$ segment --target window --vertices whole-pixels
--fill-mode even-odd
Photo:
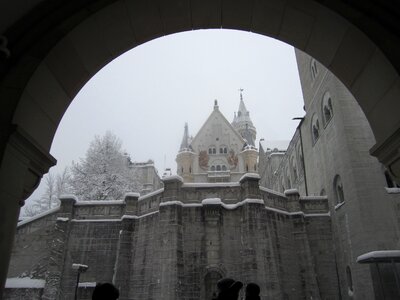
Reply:
[[[333,115],[333,111],[332,102],[331,96],[329,92],[326,92],[323,97],[322,102],[322,113],[324,125],[325,126],[328,124],[331,119]]]
[[[219,165],[216,166],[216,171],[221,171],[221,166]]]
[[[227,154],[227,149],[228,148],[224,147],[224,154]]]
[[[211,147],[208,149],[208,153],[211,154],[216,154],[216,148],[215,147]]]
[[[222,154],[223,152],[223,148],[219,148],[219,153]]]
[[[227,169],[225,165],[222,165],[222,171],[226,171]]]
[[[212,153],[215,154],[216,154],[216,148],[212,148]]]
[[[339,175],[336,175],[334,181],[334,186],[336,201],[336,205],[344,202],[345,200],[343,187],[341,179]]]
[[[211,166],[211,171],[215,171],[215,166]]]
[[[310,64],[311,74],[312,81],[314,81],[318,74],[318,72],[317,63],[315,59],[312,59]]]
[[[292,161],[291,165],[292,163],[293,176],[293,180],[296,182],[298,178],[297,167],[296,162],[294,157],[293,156],[291,163]]]
[[[313,144],[315,144],[318,139],[320,135],[320,131],[319,122],[316,114],[314,114],[312,118],[311,125],[311,132]]]

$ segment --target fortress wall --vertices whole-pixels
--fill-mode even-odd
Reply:
[[[37,278],[44,278],[44,274],[46,267],[48,258],[50,254],[50,249],[49,244],[53,238],[52,233],[55,224],[57,208],[49,211],[43,214],[38,215],[28,220],[20,222],[17,229],[17,233],[15,237],[12,253],[12,261],[9,267],[8,276],[9,278],[14,277],[33,275]]]

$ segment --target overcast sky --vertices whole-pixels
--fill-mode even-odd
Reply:
[[[51,172],[57,173],[67,166],[83,157],[94,135],[102,135],[108,130],[113,132],[123,141],[123,147],[131,156],[133,161],[145,161],[152,158],[161,174],[165,167],[176,169],[175,157],[181,142],[185,122],[189,123],[189,133],[194,136],[212,111],[214,99],[218,100],[220,110],[230,122],[239,105],[239,88],[243,88],[243,98],[257,131],[257,141],[261,138],[268,140],[290,140],[298,123],[291,118],[304,115],[302,97],[293,47],[271,38],[251,33],[229,30],[200,30],[171,35],[148,42],[125,53],[100,70],[82,89],[73,101],[62,119],[53,142],[51,153],[58,161],[57,166],[52,168]],[[39,186],[39,191],[35,192],[30,199],[39,197],[42,190]]]

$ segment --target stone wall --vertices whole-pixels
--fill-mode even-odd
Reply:
[[[217,279],[228,276],[244,282],[255,282],[260,285],[263,299],[297,299],[301,298],[326,299],[337,299],[332,292],[335,288],[335,268],[327,198],[300,197],[296,189],[283,194],[259,187],[259,177],[255,174],[248,174],[237,183],[185,184],[178,175],[164,179],[164,188],[142,197],[137,194],[128,194],[123,201],[96,201],[80,202],[72,197],[62,198],[60,210],[52,212],[53,224],[49,233],[54,241],[48,252],[50,263],[45,273],[46,282],[43,299],[69,299],[73,297],[77,273],[71,267],[74,262],[90,266],[86,272],[81,274],[79,291],[80,299],[89,299],[94,285],[99,282],[114,282],[121,292],[121,299],[183,299],[190,300],[210,298],[215,291]],[[29,230],[17,232],[20,240],[27,235]],[[35,226],[36,219],[24,226]],[[17,256],[12,259],[12,264],[18,264]]]

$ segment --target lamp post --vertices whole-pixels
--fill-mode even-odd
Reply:
[[[74,299],[77,300],[77,295],[79,283],[80,278],[80,274],[86,272],[88,268],[88,266],[86,265],[73,263],[72,265],[72,269],[75,270],[77,270],[77,279],[75,288],[75,292]]]

